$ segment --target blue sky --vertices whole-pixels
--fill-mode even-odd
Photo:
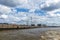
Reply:
[[[0,0],[0,23],[7,23],[20,24],[27,24],[27,20],[30,25],[32,23],[35,24],[41,23],[40,24],[55,25],[60,26],[60,3],[59,5],[60,1],[60,0],[52,0],[54,1],[50,0],[36,0],[38,1],[34,0]],[[32,19],[31,20],[31,18],[32,18]]]

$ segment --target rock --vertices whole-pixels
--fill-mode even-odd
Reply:
[[[48,31],[42,32],[40,35],[40,40],[60,40],[60,31],[50,30]]]

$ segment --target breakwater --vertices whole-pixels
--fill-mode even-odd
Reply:
[[[0,29],[6,29],[4,30],[11,29],[25,29],[36,28],[46,27],[48,26],[35,26],[27,25],[23,25],[11,24],[0,24]]]

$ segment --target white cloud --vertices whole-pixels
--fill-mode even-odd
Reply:
[[[60,9],[55,9],[57,10],[50,11],[46,13],[50,15],[48,16],[56,17],[60,17]],[[59,12],[59,13],[58,14],[58,12]]]
[[[47,24],[47,23],[56,23],[56,24],[59,23],[59,21],[60,19],[59,18],[60,18],[60,14],[55,12],[60,12],[60,9],[59,8],[57,8],[56,4],[58,4],[58,2],[60,2],[60,0],[53,0],[53,1],[52,0],[0,0],[0,18],[3,18],[4,19],[3,22],[8,22],[8,23],[26,23],[27,22],[27,19],[29,21],[29,24],[32,21],[33,23],[46,23]],[[33,12],[35,11],[36,9],[40,9],[41,10],[42,8],[45,8],[48,7],[48,9],[47,10],[49,10],[49,11],[46,11],[44,10],[46,14],[46,16],[38,16],[38,15],[36,15],[36,13]],[[17,13],[17,10],[15,8],[26,8],[29,9],[29,12],[19,12]],[[56,9],[53,8],[51,6],[53,5],[53,6],[56,6]],[[52,8],[50,9],[50,7]],[[50,19],[49,17],[51,17]],[[2,21],[1,19],[0,20]],[[56,19],[59,19],[59,20]],[[50,11],[50,10],[52,10]],[[29,15],[27,16],[27,15]],[[33,18],[31,19],[31,18]],[[4,21],[4,20],[6,20]],[[59,5],[58,6],[59,6]],[[12,10],[13,9],[13,10]],[[53,9],[54,9],[54,10]],[[43,13],[42,13],[43,14]],[[53,20],[54,20],[54,21]],[[23,21],[23,22],[22,22]]]
[[[11,8],[10,8],[6,6],[0,5],[0,13],[4,14],[2,13],[6,14],[11,12]]]
[[[4,18],[4,19],[8,18],[8,16],[3,14],[3,15],[0,16],[0,18]]]
[[[41,4],[40,8],[41,6],[41,10],[47,11],[51,11],[57,9],[59,9],[60,7],[60,3],[59,5],[60,1],[60,0],[52,0],[54,1],[50,0],[46,0],[43,4]]]
[[[0,0],[0,4],[12,7],[19,5],[24,4],[28,2],[27,0]]]

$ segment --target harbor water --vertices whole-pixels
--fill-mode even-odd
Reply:
[[[42,31],[53,30],[60,30],[60,28],[36,28],[32,29],[24,29],[12,30],[4,30],[0,31],[0,40],[40,40],[40,34]]]

